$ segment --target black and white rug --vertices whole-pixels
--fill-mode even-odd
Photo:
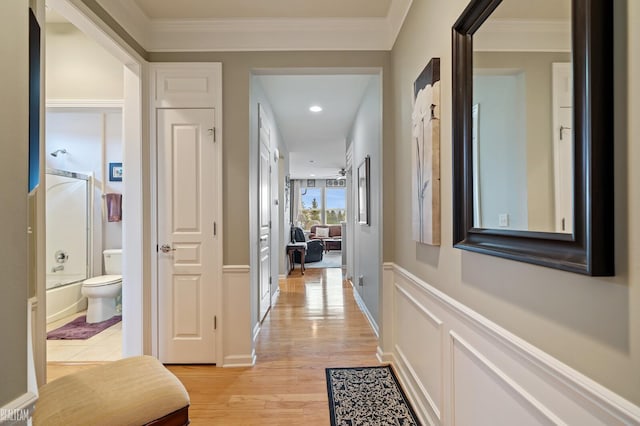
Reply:
[[[399,426],[421,425],[398,382],[390,366],[380,366],[382,367],[326,368],[327,384],[331,422],[331,426],[401,425]]]

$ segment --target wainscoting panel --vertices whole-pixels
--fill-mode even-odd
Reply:
[[[223,298],[222,302],[223,310],[222,319],[219,319],[218,327],[222,327],[223,333],[223,367],[246,367],[255,365],[255,353],[252,342],[253,338],[252,334],[250,300],[250,267],[246,265],[224,265],[223,270]]]
[[[452,353],[452,386],[453,424],[517,424],[521,426],[532,425],[558,425],[564,423],[543,406],[476,349],[470,345],[455,333],[451,331]]]
[[[428,407],[435,418],[441,421],[443,408],[443,370],[442,366],[443,346],[443,322],[420,301],[406,290],[398,286],[394,286],[397,292],[396,307],[397,317],[395,323],[395,335],[397,339],[395,346],[395,351],[404,370],[408,371],[412,387],[419,390],[419,404]],[[416,330],[420,330],[420,335],[416,336]]]
[[[216,101],[220,96],[219,81],[221,73],[221,67],[220,63],[196,64],[190,63],[188,64],[154,64],[154,102],[156,107],[161,108],[165,107],[174,108],[180,107],[191,108],[199,107],[204,108],[216,106]]]
[[[487,319],[397,265],[386,264],[383,287],[383,327],[378,352],[381,359],[392,362],[418,415],[425,424],[434,425],[640,425],[640,408]]]

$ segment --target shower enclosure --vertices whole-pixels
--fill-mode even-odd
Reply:
[[[82,281],[90,276],[90,241],[92,193],[92,177],[78,173],[52,169],[46,170],[46,251],[47,323],[86,309],[86,300],[81,293]]]

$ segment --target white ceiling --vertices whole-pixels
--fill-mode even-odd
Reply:
[[[372,75],[261,75],[256,77],[257,82],[261,85],[271,105],[282,138],[290,153],[290,176],[295,179],[312,177],[319,178],[337,178],[339,170],[345,166],[346,139],[366,89],[376,77]],[[309,111],[310,105],[320,105],[324,110],[318,114]]]

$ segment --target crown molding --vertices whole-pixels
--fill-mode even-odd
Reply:
[[[392,0],[387,18],[315,18],[293,19],[285,18],[235,19],[206,19],[154,20],[147,17],[134,1],[128,0],[97,0],[102,6],[147,52],[185,51],[275,51],[298,50],[391,50],[413,0]]]
[[[391,50],[393,47],[408,13],[413,0],[392,0],[387,17],[389,33],[389,45],[387,50]]]

